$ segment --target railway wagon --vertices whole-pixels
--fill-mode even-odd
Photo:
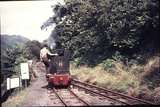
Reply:
[[[70,53],[68,50],[61,49],[57,49],[56,52],[57,54],[58,52],[58,56],[48,56],[50,60],[49,74],[46,75],[47,79],[47,80],[49,83],[49,85],[56,86],[68,86],[70,83],[71,79],[69,67]]]

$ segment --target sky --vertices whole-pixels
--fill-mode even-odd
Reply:
[[[59,2],[63,4],[64,3],[63,0],[46,0],[44,1],[6,1],[0,2],[0,26],[1,34],[16,35],[20,35],[25,37],[31,40],[37,40],[40,42],[41,42],[49,37],[50,34],[52,29],[55,27],[53,26],[48,28],[48,30],[41,30],[41,25],[50,17],[54,14],[52,11],[51,5],[54,5],[58,3]]]

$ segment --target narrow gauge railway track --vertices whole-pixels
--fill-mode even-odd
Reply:
[[[53,88],[53,91],[56,96],[61,102],[64,106],[72,106],[76,104],[76,107],[78,103],[78,106],[90,106],[87,102],[82,99],[77,95],[69,88],[65,89],[57,89]]]
[[[138,104],[143,105],[147,105],[145,104],[150,105],[155,105],[154,103],[144,100],[129,96],[124,94],[109,90],[104,88],[98,87],[94,85],[88,84],[84,82],[78,81],[80,80],[73,79],[71,84],[74,86],[79,87],[77,88],[81,88],[91,93],[92,93],[108,98],[115,102],[115,101],[120,103],[124,105],[124,104],[127,105],[138,105],[136,104],[140,105]]]

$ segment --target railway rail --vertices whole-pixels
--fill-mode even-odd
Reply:
[[[90,102],[90,100],[87,101],[88,97],[87,95],[92,96],[94,96],[90,98],[96,98],[99,100],[97,102],[101,101],[102,103],[100,104],[105,105],[155,105],[155,104],[149,101],[144,100],[133,97],[120,93],[106,89],[92,85],[84,82],[78,81],[80,80],[73,79],[71,83],[74,87],[62,88],[55,88],[51,89],[52,95],[54,94],[56,100],[52,100],[52,101],[56,101],[58,105],[69,106],[92,106],[96,105],[96,101],[95,101],[92,99],[93,102]],[[81,92],[84,92],[84,95],[81,95]],[[110,103],[105,103],[105,101],[107,101]],[[77,92],[73,91],[76,90],[77,90]],[[94,101],[95,103],[93,103]]]
[[[89,84],[84,82],[78,81],[80,80],[73,79],[71,85],[72,83],[72,85],[85,90],[87,91],[95,94],[98,95],[108,98],[115,102],[115,101],[121,103],[123,105],[140,105],[138,104],[143,105],[155,105],[155,104],[149,101],[144,100],[137,98],[133,97],[120,93],[106,89],[99,87],[98,87],[94,85]]]
[[[76,94],[75,94],[74,90],[73,92],[71,88],[63,89],[59,89],[53,88],[52,92],[53,92],[60,101],[63,106],[74,106],[72,105],[79,106],[90,106],[89,103],[88,103],[81,98]]]

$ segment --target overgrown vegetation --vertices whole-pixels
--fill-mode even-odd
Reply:
[[[23,48],[26,42],[29,41],[29,40],[25,38],[20,36],[15,36],[17,35],[13,36],[5,35],[1,35],[1,70],[3,75],[3,73],[6,74],[12,74],[14,73],[19,74],[19,71],[18,64],[27,60],[28,59],[24,57],[23,54]]]
[[[9,99],[3,103],[2,102],[2,107],[15,107],[22,103],[23,101],[24,99],[25,101],[26,94],[27,96],[26,89],[23,90],[16,94],[14,92],[12,93],[13,95],[9,97],[11,98]],[[14,94],[15,94],[16,95],[14,95]]]
[[[21,36],[11,35],[13,36],[5,35],[1,35],[1,87],[3,94],[2,92],[2,96],[6,90],[6,78],[14,76],[18,76],[19,75],[21,70],[20,69],[20,63],[27,62],[28,60],[35,59],[39,60],[39,54],[41,47],[41,43],[40,43],[37,41],[31,41]],[[23,86],[23,83],[22,84]],[[3,86],[5,87],[2,87]]]
[[[114,63],[115,67],[116,68],[114,68],[116,72],[107,73],[111,71],[108,71],[108,72],[103,69],[103,65],[99,65],[93,68],[85,67],[83,66],[79,68],[77,68],[73,66],[71,68],[71,73],[72,75],[77,77],[79,79],[86,82],[89,82],[96,85],[110,89],[122,92],[124,92],[131,86],[135,88],[138,88],[139,86],[139,82],[137,77],[130,72],[129,72],[125,70],[124,69],[124,65],[123,65],[120,63]]]
[[[53,31],[51,36],[59,42],[66,48],[70,49],[72,52],[72,58],[79,58],[81,62],[89,65],[93,65],[98,64],[109,58],[118,51],[118,52],[126,57],[130,58],[135,58],[140,55],[144,53],[153,54],[157,51],[159,47],[158,43],[159,23],[158,24],[159,16],[159,5],[158,1],[152,0],[94,0],[66,0],[64,5],[56,5],[53,9],[55,15],[49,18],[47,22],[42,26],[42,30],[51,24],[56,23],[56,27]]]
[[[41,43],[35,40],[34,41],[30,41],[30,40],[24,37],[15,35],[1,35],[1,98],[2,106],[5,106],[14,107],[18,105],[25,99],[26,95],[25,88],[24,88],[20,88],[24,90],[19,90],[19,88],[15,88],[8,90],[7,89],[7,78],[11,78],[15,77],[20,76],[20,63],[26,62],[29,60],[34,60],[32,61],[39,60],[39,56],[41,47]],[[35,76],[35,71],[33,71],[33,69],[28,68],[30,69],[30,80],[28,81],[28,85],[31,83]],[[21,80],[22,84],[22,87],[25,85],[25,84],[24,80]]]
[[[39,55],[41,47],[41,43],[40,43],[37,41],[31,41],[23,37],[19,36],[15,36],[1,35],[1,63],[2,61],[1,66],[2,72],[7,72],[8,74],[10,73],[14,73],[19,74],[20,72],[20,66],[19,64],[23,62],[26,62],[27,60],[34,59],[39,59]],[[3,70],[7,68],[8,70]],[[8,69],[9,68],[11,67],[11,69]]]
[[[88,82],[95,85],[120,92],[133,96],[141,98],[152,101],[158,104],[160,104],[159,96],[160,94],[160,88],[159,90],[160,84],[160,69],[159,62],[160,57],[158,57],[156,56],[155,58],[149,59],[147,64],[143,65],[132,64],[132,66],[128,67],[121,62],[112,61],[112,67],[109,66],[108,69],[104,69],[104,67],[103,63],[98,65],[97,66],[92,68],[90,67],[84,66],[76,67],[76,64],[72,62],[71,67],[71,75],[75,78],[79,79],[82,81]]]
[[[29,59],[39,59],[40,57],[40,49],[42,48],[42,44],[39,42],[35,40],[31,41],[29,41],[25,44],[24,51],[24,56],[28,58]]]

